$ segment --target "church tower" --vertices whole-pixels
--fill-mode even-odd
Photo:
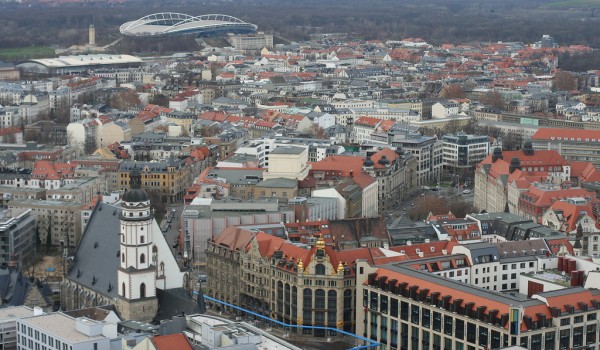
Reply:
[[[90,47],[94,47],[96,45],[95,38],[95,28],[93,24],[90,24],[88,32],[89,40],[88,39],[88,44]]]
[[[151,321],[156,315],[158,308],[158,304],[156,296],[156,266],[152,265],[154,251],[153,236],[153,217],[151,210],[150,201],[145,191],[141,189],[141,174],[136,165],[130,173],[130,190],[123,195],[122,202],[122,208],[120,216],[120,265],[118,271],[118,280],[119,310],[125,320]]]

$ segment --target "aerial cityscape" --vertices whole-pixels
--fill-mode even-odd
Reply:
[[[256,0],[197,2],[186,0],[0,0],[0,349],[9,350],[330,350],[347,349],[406,350],[475,350],[508,349],[557,350],[600,350],[600,4],[594,0],[480,0],[324,1]]]

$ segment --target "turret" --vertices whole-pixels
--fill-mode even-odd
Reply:
[[[523,146],[523,151],[524,155],[530,156],[534,154],[534,150],[531,141],[526,141]]]
[[[492,162],[494,163],[499,159],[503,159],[503,156],[501,148],[497,147],[496,147],[493,152],[492,157]]]
[[[390,162],[385,155],[381,155],[383,156],[379,159],[378,164],[385,166],[387,166],[391,163]]]
[[[511,160],[509,167],[509,173],[511,173],[512,174],[515,170],[520,169],[520,162],[519,158],[515,157],[514,156]]]
[[[367,168],[368,167],[373,167],[374,165],[374,163],[370,156],[367,156],[364,162],[363,163],[363,167]]]

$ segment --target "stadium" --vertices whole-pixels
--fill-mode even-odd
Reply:
[[[194,34],[198,36],[216,36],[228,33],[243,34],[255,33],[257,29],[256,25],[245,22],[237,18],[231,16],[220,14],[210,14],[198,16],[192,16],[180,13],[166,12],[148,15],[136,20],[127,22],[120,26],[120,32],[124,35],[138,37],[154,37],[180,35]]]

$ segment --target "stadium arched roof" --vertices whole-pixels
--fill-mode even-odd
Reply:
[[[132,36],[163,36],[188,34],[207,35],[211,35],[223,33],[252,33],[256,32],[257,26],[234,17],[221,14],[210,14],[198,16],[191,16],[186,14],[170,12],[158,13],[145,16],[137,20],[127,22],[120,26],[120,31],[123,35]]]

